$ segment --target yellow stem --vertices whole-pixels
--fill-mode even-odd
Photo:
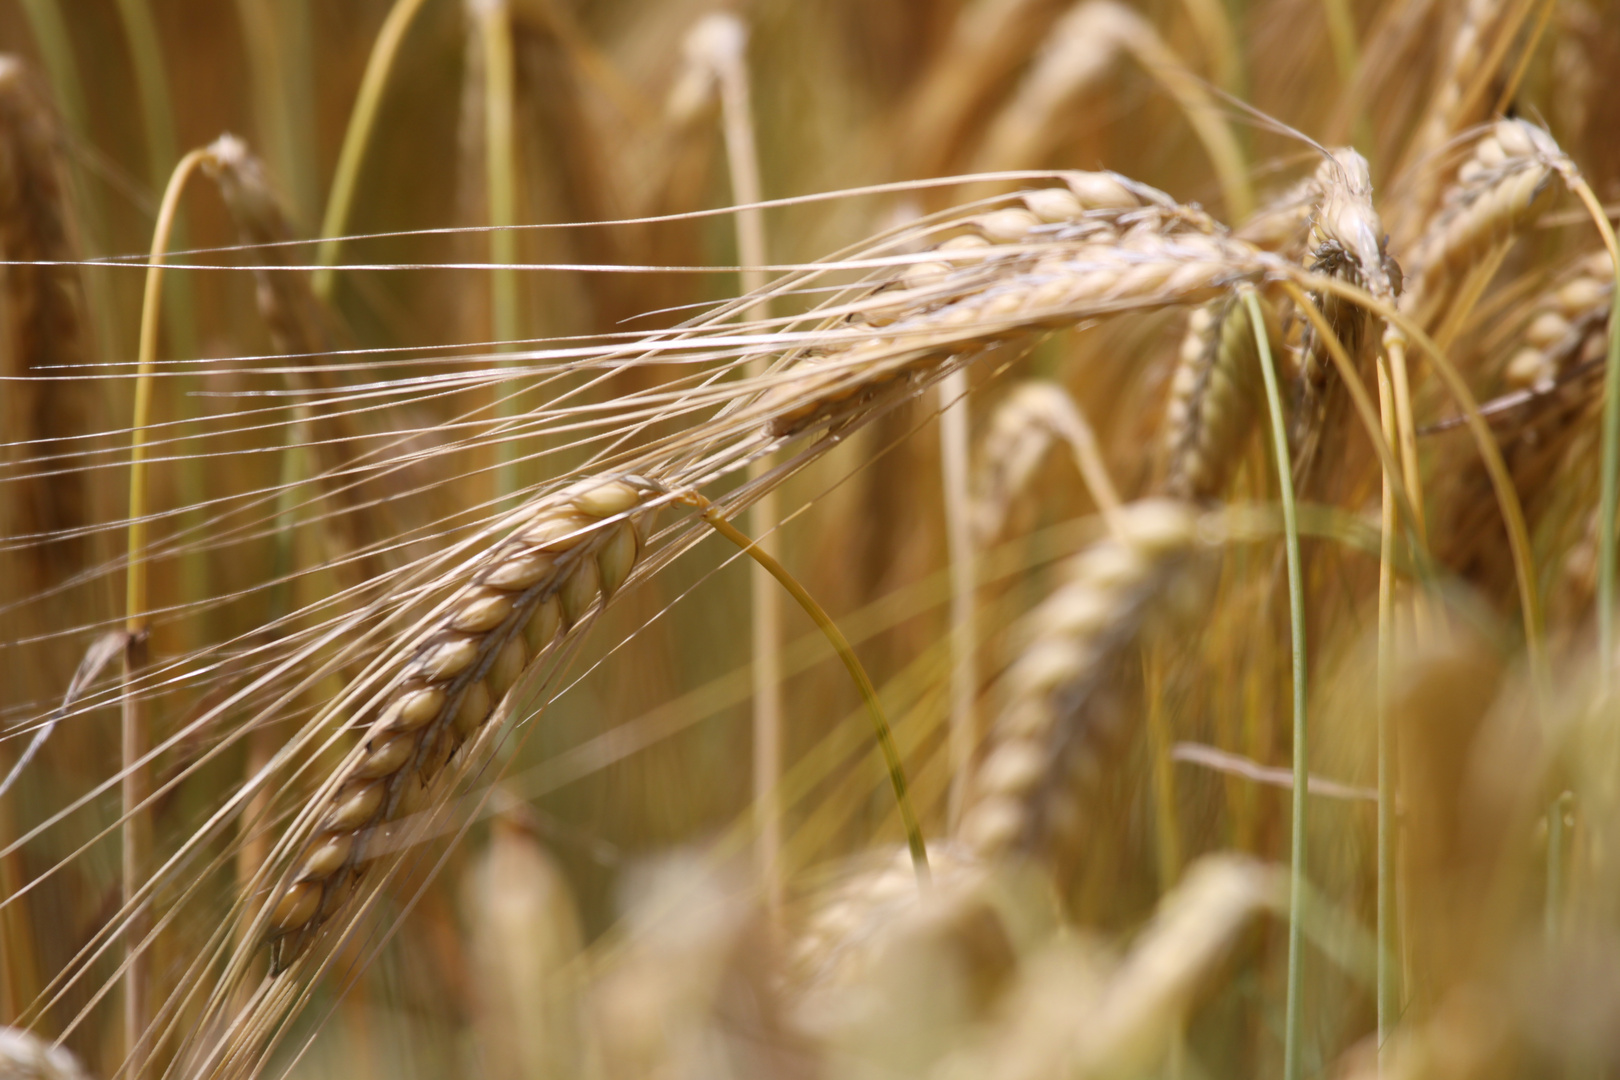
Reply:
[[[782,585],[819,627],[841,659],[865,702],[874,727],[876,737],[885,759],[905,830],[919,887],[926,890],[931,879],[925,842],[909,796],[903,765],[877,691],[848,641],[831,618],[795,578],[779,563],[722,516],[719,510],[700,494],[689,492],[682,499],[699,508],[703,519],[715,530],[752,558]]]
[[[373,128],[377,111],[401,41],[425,0],[397,0],[384,21],[373,45],[346,130],[321,226],[321,241],[317,253],[317,261],[321,268],[313,276],[312,288],[322,299],[330,299],[334,282],[334,267],[348,219],[366,146]]]
[[[1355,286],[1324,275],[1301,274],[1301,281],[1310,286],[1362,305],[1395,326],[1428,357],[1462,413],[1489,473],[1509,538],[1519,589],[1527,651],[1533,682],[1543,701],[1550,687],[1537,584],[1534,573],[1533,555],[1521,503],[1498,447],[1474,397],[1459,372],[1428,335],[1391,305]],[[1314,323],[1322,317],[1297,284],[1287,282],[1283,285]],[[1385,468],[1393,472],[1386,449],[1383,453]],[[1324,319],[1318,325],[1319,332],[1327,327]],[[1402,511],[1411,513],[1409,501]]]
[[[145,284],[138,351],[138,368],[132,424],[127,533],[126,634],[121,709],[122,899],[128,905],[139,889],[141,872],[150,845],[151,825],[147,802],[150,790],[149,767],[143,763],[150,740],[133,683],[145,659],[148,604],[146,562],[146,430],[149,426],[165,257],[179,201],[188,177],[208,153],[201,148],[187,153],[175,167],[164,194],[155,226]],[[134,1058],[146,1025],[146,957],[132,954],[124,974],[124,1018],[126,1054],[136,1077],[144,1072]],[[148,928],[149,915],[132,911],[126,937],[131,952],[138,950]]]

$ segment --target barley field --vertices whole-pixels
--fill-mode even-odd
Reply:
[[[1620,1070],[1620,703],[1615,685],[1620,402],[1614,218],[1620,205],[1620,3],[1597,0],[0,0],[0,1078],[547,1078],[1599,1078]]]

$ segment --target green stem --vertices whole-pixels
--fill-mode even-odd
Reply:
[[[380,101],[402,39],[425,0],[397,0],[384,21],[372,48],[342,143],[321,227],[321,241],[316,259],[321,268],[313,276],[313,289],[323,299],[330,299],[334,281],[334,267],[348,219],[366,146],[373,128]]]
[[[148,620],[146,548],[146,430],[150,422],[153,376],[164,273],[163,259],[169,244],[179,200],[188,177],[208,151],[192,150],[177,165],[168,181],[154,231],[143,300],[131,441],[130,496],[127,526],[126,633],[121,710],[121,879],[123,903],[130,905],[139,891],[142,868],[151,843],[149,766],[144,763],[149,742],[147,728],[134,683],[145,661]],[[146,956],[132,954],[124,974],[124,1016],[127,1053],[132,1062],[146,1027]],[[127,945],[134,954],[147,934],[150,916],[137,911],[129,919]],[[144,1075],[137,1064],[133,1075]]]
[[[704,520],[715,530],[752,558],[778,581],[819,627],[841,659],[858,689],[871,717],[877,740],[884,756],[903,823],[920,888],[928,888],[930,872],[925,842],[910,799],[902,761],[876,689],[848,641],[831,618],[795,578],[775,559],[760,549],[756,543],[722,517],[720,511],[699,494],[689,493],[683,498],[699,508]]]
[[[511,264],[516,263],[517,176],[514,111],[515,79],[511,16],[506,0],[483,0],[475,6],[484,66],[484,148],[491,270],[491,330],[497,352],[511,351],[520,337],[517,275]],[[498,465],[496,473],[497,494],[504,498],[517,489],[516,448],[510,438],[502,438],[497,445]],[[517,415],[518,409],[513,381],[505,380],[496,385],[496,416],[503,419]]]
[[[1611,668],[1614,662],[1614,618],[1617,504],[1620,500],[1620,244],[1601,204],[1584,180],[1579,175],[1570,175],[1565,180],[1586,206],[1598,227],[1610,255],[1614,271],[1614,283],[1609,324],[1603,409],[1599,522],[1599,551],[1597,613],[1599,633],[1599,673],[1601,691],[1606,697],[1612,686]]]
[[[1291,821],[1290,906],[1288,936],[1286,1022],[1284,1080],[1298,1080],[1301,1075],[1303,932],[1302,912],[1305,898],[1306,824],[1308,776],[1304,599],[1297,514],[1292,484],[1292,468],[1277,377],[1262,313],[1253,290],[1245,290],[1243,297],[1256,337],[1270,418],[1279,479],[1289,591],[1293,695],[1293,783]]]
[[[179,154],[173,108],[159,34],[147,0],[118,0],[119,15],[128,41],[146,140],[149,180],[154,190],[162,189]],[[193,321],[194,303],[190,279],[182,277],[171,284],[166,302],[170,339],[176,353],[184,358],[196,355],[196,329]],[[171,226],[171,243],[182,248],[188,246],[183,221],[177,219]]]
[[[1394,748],[1393,715],[1390,698],[1395,658],[1394,590],[1397,519],[1391,476],[1384,475],[1382,486],[1380,562],[1378,613],[1376,741],[1377,770],[1376,911],[1377,960],[1376,979],[1377,1043],[1381,1061],[1398,1009],[1393,963],[1395,854],[1394,847]],[[1396,393],[1393,375],[1393,348],[1377,370],[1385,439],[1394,444],[1397,439]]]
[[[763,197],[746,54],[747,27],[736,14],[709,15],[691,33],[704,35],[720,96],[722,125],[732,194],[741,293],[762,294],[766,283],[767,243],[763,211],[757,205]],[[784,903],[779,861],[782,848],[782,806],[779,791],[782,768],[783,722],[780,594],[766,571],[756,564],[750,579],[753,698],[754,796],[759,817],[758,862],[764,879],[769,910],[778,917]],[[770,488],[749,509],[749,527],[759,538],[756,542],[764,553],[774,557],[779,549],[777,492]],[[769,300],[762,298],[743,311],[743,320],[759,324],[770,317]],[[748,361],[744,376],[752,381],[765,373],[768,357],[761,355]],[[767,455],[750,462],[749,477],[754,480],[769,470],[773,459]]]
[[[1547,812],[1548,837],[1547,860],[1547,880],[1544,919],[1546,939],[1549,946],[1556,945],[1562,937],[1562,919],[1567,893],[1567,866],[1568,834],[1566,822],[1574,807],[1575,799],[1573,792],[1565,791],[1551,803]]]

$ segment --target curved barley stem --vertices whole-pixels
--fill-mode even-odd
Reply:
[[[976,564],[969,488],[968,405],[969,380],[966,371],[953,371],[939,384],[941,473],[950,582],[950,710],[948,732],[951,775],[947,811],[947,828],[952,828],[959,819],[965,797],[968,769],[976,739],[974,703],[977,688],[975,607],[976,593]]]
[[[738,16],[718,12],[701,19],[688,34],[685,44],[689,63],[702,68],[718,92],[731,188],[742,294],[761,297],[741,313],[744,321],[763,322],[771,316],[764,268],[768,258],[759,167],[746,54],[748,27]],[[753,672],[753,792],[759,818],[758,859],[770,908],[779,915],[783,902],[780,862],[782,834],[780,783],[782,767],[783,723],[780,595],[767,569],[756,563],[750,573],[751,645]],[[765,490],[748,510],[749,524],[760,550],[773,557],[779,554],[779,501],[775,487]],[[770,455],[750,462],[749,479],[762,477],[771,467]],[[766,357],[752,358],[743,371],[748,379],[764,374]]]
[[[148,731],[134,684],[144,664],[148,621],[146,546],[146,504],[145,435],[150,418],[165,257],[180,197],[190,175],[208,154],[200,148],[187,153],[176,166],[164,194],[154,232],[143,300],[131,442],[127,539],[125,650],[121,702],[121,794],[124,822],[121,828],[122,898],[127,905],[140,889],[142,868],[150,845],[149,766],[146,762]],[[150,916],[132,916],[128,927],[129,957],[124,980],[124,1010],[126,1049],[132,1060],[145,1030],[146,962],[140,951]]]
[[[797,580],[778,562],[723,517],[720,510],[693,491],[677,498],[700,509],[702,520],[752,558],[783,586],[825,634],[856,684],[871,716],[877,740],[884,756],[904,826],[919,888],[926,890],[931,879],[925,842],[910,799],[903,764],[877,691],[848,641],[831,618]]]
[[[1312,325],[1341,378],[1386,475],[1399,477],[1400,469],[1392,448],[1383,436],[1382,424],[1348,353],[1337,337],[1327,319],[1301,287],[1291,281],[1282,281],[1280,286]],[[1416,512],[1402,481],[1395,485],[1396,500],[1408,530],[1415,530]],[[1332,291],[1325,283],[1344,288],[1341,295],[1368,296],[1365,292],[1328,277],[1308,274],[1303,277],[1325,291]],[[1408,533],[1414,552],[1414,563],[1426,568],[1426,551],[1417,540],[1413,531]]]
[[[1395,737],[1390,697],[1395,658],[1394,569],[1397,524],[1393,485],[1386,473],[1381,483],[1381,524],[1377,626],[1376,755],[1377,759],[1376,856],[1376,1014],[1378,1050],[1381,1056],[1398,1015],[1398,996],[1393,967],[1395,877],[1394,822],[1395,790]],[[1394,368],[1397,349],[1391,348],[1377,370],[1380,406],[1384,422],[1384,438],[1393,444],[1400,438],[1400,393]],[[1415,472],[1415,462],[1409,459],[1402,442],[1402,464]],[[1414,526],[1421,533],[1421,521]]]
[[[1264,317],[1252,289],[1244,289],[1243,298],[1256,339],[1270,420],[1284,521],[1284,536],[1289,590],[1293,717],[1293,790],[1291,796],[1291,850],[1284,1078],[1296,1080],[1301,1076],[1303,933],[1303,912],[1305,896],[1306,823],[1308,784],[1305,612],[1297,514],[1293,491],[1286,425]]]
[[[1603,693],[1607,694],[1611,685],[1614,660],[1614,614],[1617,505],[1620,501],[1620,285],[1613,290],[1608,331],[1603,407],[1600,505],[1599,510],[1599,565],[1598,608],[1600,671],[1599,678]],[[1584,179],[1571,171],[1565,174],[1565,180],[1586,206],[1599,230],[1614,268],[1616,282],[1620,284],[1620,244],[1601,204]]]
[[[517,200],[518,168],[514,111],[516,84],[511,14],[507,0],[469,0],[469,11],[476,25],[483,76],[483,163],[485,176],[490,263],[490,331],[498,352],[513,352],[521,335],[517,274],[511,265],[517,262]],[[496,442],[495,493],[504,500],[518,488],[515,448],[508,438]],[[512,380],[493,384],[495,416],[503,420],[517,416],[519,384]]]
[[[375,121],[380,102],[402,40],[426,0],[395,0],[373,44],[344,136],[321,224],[320,240],[315,259],[321,268],[313,275],[313,289],[324,299],[330,299],[334,283],[334,268],[347,224],[365,152]]]

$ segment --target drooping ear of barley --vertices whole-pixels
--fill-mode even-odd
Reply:
[[[1313,272],[1331,276],[1363,288],[1376,298],[1390,301],[1401,292],[1401,268],[1388,253],[1382,221],[1373,204],[1373,190],[1367,161],[1353,149],[1340,149],[1323,162],[1315,176],[1307,267]],[[1308,326],[1302,337],[1291,432],[1295,480],[1304,494],[1313,491],[1315,473],[1323,460],[1336,460],[1343,447],[1348,410],[1346,395],[1327,349],[1314,326]],[[1366,346],[1374,339],[1374,319],[1367,310],[1336,295],[1314,297],[1332,331],[1355,362],[1363,363]]]
[[[1096,315],[1200,302],[1243,280],[1258,279],[1271,266],[1261,252],[1221,231],[1197,208],[1179,206],[1160,192],[1110,174],[1066,174],[1067,188],[1022,195],[1024,206],[993,210],[962,222],[967,230],[935,247],[938,259],[917,263],[899,276],[898,287],[878,292],[854,309],[862,322],[830,334],[783,373],[783,384],[767,393],[758,406],[768,414],[767,431],[774,436],[792,435],[813,425],[833,423],[851,407],[864,408],[886,392],[904,392],[1000,344]]]
[[[384,537],[399,533],[393,500],[401,484],[391,483],[387,471],[364,467],[374,457],[362,440],[364,418],[334,399],[345,383],[333,367],[338,340],[332,314],[315,294],[306,275],[277,269],[298,258],[301,249],[288,243],[296,238],[262,165],[241,140],[227,134],[209,146],[202,168],[215,180],[236,225],[240,239],[263,269],[255,274],[257,305],[277,350],[290,359],[288,382],[306,395],[299,409],[308,415],[309,445],[318,468],[317,481],[337,508],[324,517],[334,545],[352,581],[367,582],[388,568],[388,555],[375,551]]]
[[[1443,194],[1441,206],[1406,260],[1407,282],[1400,307],[1426,329],[1438,330],[1440,313],[1450,307],[1446,323],[1452,326],[1471,309],[1470,283],[1496,269],[1491,257],[1519,231],[1530,225],[1552,200],[1541,195],[1568,160],[1546,131],[1522,119],[1501,119],[1478,141]],[[1460,304],[1448,304],[1461,292],[1464,297]],[[1477,281],[1472,290],[1482,289],[1485,281]],[[1440,332],[1440,340],[1445,341],[1450,335]]]
[[[62,154],[64,135],[55,124],[51,108],[20,59],[0,55],[0,254],[8,262],[4,274],[5,298],[0,359],[6,381],[0,413],[5,439],[6,482],[0,486],[0,534],[18,543],[7,544],[8,556],[18,563],[7,577],[31,592],[59,583],[87,559],[85,530],[97,517],[91,480],[76,464],[77,438],[103,427],[99,407],[89,382],[62,375],[92,361],[92,341],[78,269],[69,264],[79,257]],[[7,588],[7,599],[20,598]]]
[[[641,504],[657,489],[636,478],[587,481],[532,508],[514,534],[471,565],[440,613],[424,630],[398,648],[396,665],[356,719],[367,731],[361,745],[302,815],[293,835],[308,834],[290,870],[278,884],[260,923],[272,947],[272,974],[284,971],[307,952],[320,928],[337,915],[351,897],[389,826],[418,808],[448,761],[482,729],[494,709],[535,658],[544,656],[626,580],[634,568],[649,520]]]
[[[1095,505],[1112,522],[1122,506],[1119,494],[1108,473],[1094,431],[1062,386],[1043,380],[1029,380],[1013,388],[992,413],[977,449],[972,520],[977,542],[983,547],[994,541],[1002,530],[1012,504],[1024,490],[1054,441],[1067,445]]]

